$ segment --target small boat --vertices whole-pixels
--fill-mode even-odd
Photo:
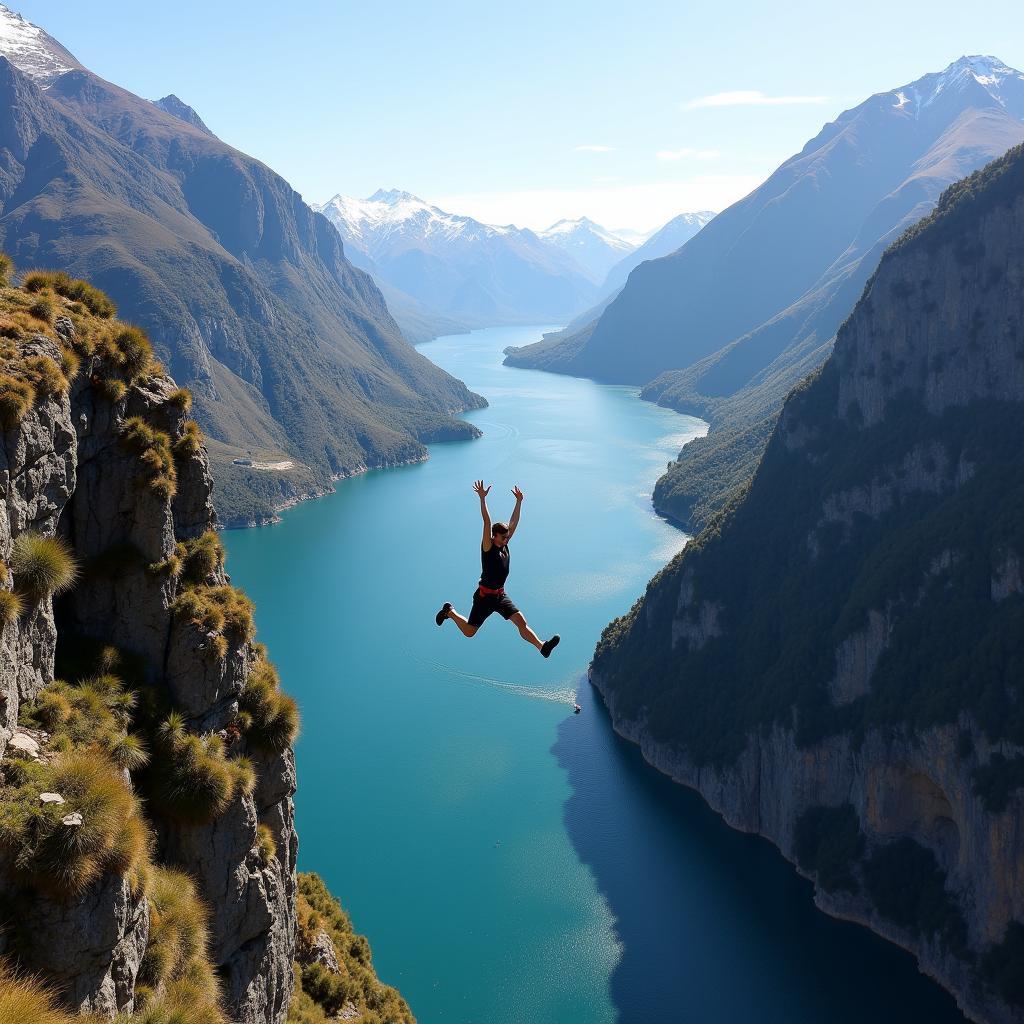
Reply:
[[[581,713],[582,709],[582,708],[578,703],[574,703],[574,713],[577,714]]]

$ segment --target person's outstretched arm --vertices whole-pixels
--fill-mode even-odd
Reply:
[[[509,522],[508,540],[512,540],[511,539],[517,528],[520,519],[521,507],[523,499],[523,493],[517,486],[513,486],[512,492],[515,497],[516,501],[514,510]]]
[[[492,544],[491,535],[491,522],[486,502],[486,498],[491,488],[484,486],[483,480],[479,480],[474,483],[473,488],[479,497],[481,514],[483,523],[482,549],[485,551],[489,550]]]

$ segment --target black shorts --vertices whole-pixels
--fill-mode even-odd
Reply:
[[[472,607],[468,619],[469,625],[477,627],[481,626],[492,613],[498,612],[506,621],[516,614],[519,610],[507,595],[481,595],[477,589],[473,595]]]

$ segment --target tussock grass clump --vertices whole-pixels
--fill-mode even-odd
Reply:
[[[115,404],[123,399],[127,392],[127,386],[124,381],[113,377],[104,377],[94,376],[91,382],[96,391],[111,404]]]
[[[193,401],[192,394],[188,389],[179,387],[169,394],[167,400],[170,404],[187,413],[191,410]]]
[[[277,856],[277,847],[271,829],[266,824],[260,823],[257,827],[256,847],[260,863],[264,867],[268,866],[273,859]]]
[[[183,433],[174,443],[173,448],[175,456],[182,459],[194,457],[199,453],[204,439],[200,428],[194,420],[187,420],[184,425]]]
[[[51,734],[50,745],[55,749],[69,750],[79,748],[99,752],[120,769],[137,772],[150,760],[145,744],[138,736],[130,732],[137,700],[136,694],[125,689],[121,680],[101,665],[101,672],[74,685],[58,680],[43,690],[36,699],[23,705],[19,719],[22,725],[44,729]]]
[[[130,1020],[135,1024],[144,1021],[190,1022],[194,1019],[220,1021],[217,980],[209,961],[207,914],[192,879],[183,872],[164,867],[155,867],[149,893],[150,915],[150,933],[137,981],[143,995],[141,1012]],[[201,1016],[173,1016],[189,1005]]]
[[[251,765],[238,765],[227,758],[223,742],[215,735],[201,736],[187,732],[184,719],[178,712],[172,712],[159,727],[156,742],[156,756],[150,776],[152,801],[166,814],[186,824],[208,824],[225,811],[237,793],[250,783]]]
[[[368,940],[354,932],[350,919],[316,873],[299,873],[299,892],[297,902],[298,931],[297,938],[296,993],[288,1016],[289,1024],[321,1024],[336,1017],[345,1004],[351,1002],[359,1013],[358,1021],[368,1024],[415,1024],[415,1018],[397,990],[381,983],[374,972]],[[310,962],[309,955],[320,932],[325,932],[333,943],[341,970],[337,975],[318,963]]]
[[[225,555],[221,539],[215,530],[208,530],[195,539],[184,542],[181,546],[181,554],[184,564],[184,577],[188,582],[197,584],[206,583],[218,571],[223,568]]]
[[[279,754],[294,743],[300,724],[298,708],[293,698],[281,692],[277,671],[269,661],[261,660],[254,666],[239,701],[248,742],[256,748]]]
[[[151,563],[148,567],[148,571],[154,576],[164,578],[178,579],[184,570],[183,545],[178,544],[175,550],[165,559],[159,562]]]
[[[33,406],[35,399],[35,390],[28,382],[5,373],[0,373],[0,427],[8,431],[17,425]]]
[[[73,381],[78,374],[81,366],[81,356],[73,349],[65,346],[61,346],[60,353],[60,364],[62,372],[68,381]]]
[[[0,253],[0,286],[6,287],[10,286],[12,276],[14,269],[14,264],[12,258],[6,253]]]
[[[32,302],[28,309],[30,315],[41,321],[48,326],[52,325],[57,313],[56,307],[51,297],[45,295],[41,295]]]
[[[36,399],[64,393],[68,390],[69,384],[59,364],[49,356],[32,356],[26,358],[21,365],[21,371],[26,379],[30,382],[36,393]]]
[[[33,270],[27,273],[24,278],[22,284],[25,290],[31,293],[40,292],[49,289],[64,297],[81,304],[95,316],[102,318],[112,318],[116,312],[116,305],[105,293],[84,281],[72,278],[64,271]]]
[[[172,612],[178,620],[191,622],[204,632],[217,634],[211,648],[218,657],[224,657],[231,645],[238,647],[254,637],[253,605],[250,599],[241,591],[229,585],[214,586],[190,586],[181,593],[172,605]]]
[[[153,362],[153,352],[151,344],[146,333],[142,328],[132,325],[123,325],[114,334],[112,342],[118,364],[131,382],[147,375]]]
[[[136,416],[125,420],[120,437],[122,447],[138,457],[144,468],[148,488],[157,496],[166,499],[172,498],[176,492],[176,472],[170,439],[167,433],[151,426],[140,417]]]
[[[6,590],[0,590],[0,630],[10,623],[16,620],[22,612],[23,608],[23,603],[20,597],[16,593]]]
[[[34,979],[16,976],[0,962],[0,1021],[4,1024],[82,1024],[83,1018],[66,1012],[58,1008],[54,996]]]
[[[72,751],[58,756],[52,763],[9,761],[2,766],[3,783],[0,787],[0,844],[10,853],[16,872],[39,890],[60,897],[75,897],[108,869],[129,878],[136,888],[141,884],[148,866],[150,839],[135,798],[116,767],[97,751]],[[61,794],[65,803],[41,805],[38,796],[45,791]],[[67,815],[80,814],[81,824],[66,823]]]
[[[62,593],[73,586],[78,577],[78,566],[70,549],[64,540],[58,537],[48,537],[30,531],[20,534],[14,541],[11,558],[11,565],[18,593],[38,602],[44,598]]]

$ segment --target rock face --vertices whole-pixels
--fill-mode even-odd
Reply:
[[[934,213],[890,248],[838,338],[832,358],[790,396],[748,491],[655,579],[628,615],[608,626],[595,654],[590,677],[609,707],[617,731],[640,745],[648,761],[701,793],[732,826],[767,836],[816,883],[817,901],[827,912],[861,922],[917,954],[922,969],[948,987],[972,1019],[1009,1024],[1024,1014],[1024,724],[1018,678],[1024,659],[1024,611],[1020,567],[1024,543],[1024,335],[1024,149],[1019,148],[947,191]]]
[[[147,463],[125,448],[124,423],[137,416],[177,442],[187,435],[186,415],[173,381],[159,373],[132,385],[121,399],[110,402],[94,384],[104,370],[98,355],[84,364],[68,393],[41,400],[15,426],[0,435],[0,560],[9,565],[13,542],[25,531],[66,538],[81,567],[80,582],[55,610],[47,597],[6,624],[0,636],[0,753],[32,759],[31,736],[21,732],[11,741],[21,704],[53,681],[58,629],[113,645],[142,665],[147,681],[184,715],[189,732],[213,734],[233,722],[259,655],[249,639],[231,643],[224,657],[211,657],[211,637],[171,610],[180,587],[175,574],[153,569],[176,555],[176,545],[212,528],[211,477],[205,449],[176,455],[177,492],[172,498],[149,485]],[[151,807],[159,860],[183,869],[194,878],[210,912],[211,952],[221,978],[225,1006],[233,1020],[249,1024],[278,1024],[285,1018],[293,983],[297,846],[292,799],[296,783],[292,750],[274,754],[253,748],[254,788],[237,787],[228,808],[209,824],[181,824]],[[18,888],[0,854],[0,896],[18,907],[19,935],[0,935],[0,954],[16,949],[21,963],[44,972],[70,1007],[109,1015],[133,1008],[136,975],[148,940],[148,903],[120,876],[107,872],[80,897],[60,901]],[[24,351],[59,359],[57,345],[40,334]],[[268,827],[277,853],[269,857],[257,848],[257,826]],[[222,567],[210,572],[211,588],[228,583]]]

